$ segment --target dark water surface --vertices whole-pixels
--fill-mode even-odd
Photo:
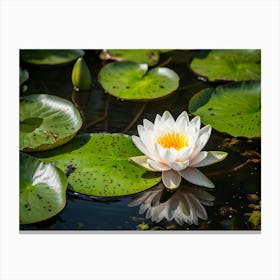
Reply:
[[[35,224],[19,226],[21,230],[135,230],[140,223],[145,222],[150,229],[173,229],[230,230],[237,230],[256,229],[248,220],[249,216],[244,214],[253,212],[252,204],[258,205],[260,201],[261,179],[260,161],[259,157],[261,144],[259,139],[251,140],[240,138],[234,139],[228,135],[224,135],[213,130],[209,141],[204,150],[222,150],[229,153],[228,157],[221,163],[200,169],[215,183],[215,188],[211,193],[216,198],[213,206],[205,207],[208,214],[208,221],[200,220],[199,225],[178,224],[174,221],[169,222],[165,220],[159,223],[153,222],[149,219],[145,219],[145,214],[138,215],[139,206],[133,207],[127,206],[132,196],[113,198],[96,198],[77,194],[69,189],[67,193],[67,204],[63,211],[51,219]],[[106,121],[97,124],[88,128],[85,132],[101,132],[106,131],[112,133],[124,131],[143,105],[142,103],[122,101],[106,95],[97,80],[97,74],[101,67],[107,63],[99,59],[99,51],[86,51],[85,59],[91,71],[93,80],[93,87],[89,96],[87,104],[82,106],[87,124],[103,116],[106,103],[108,107],[108,117]],[[180,78],[180,85],[178,90],[166,98],[148,103],[143,113],[135,124],[126,133],[132,135],[137,134],[136,125],[142,123],[143,117],[153,121],[156,114],[161,114],[167,109],[176,117],[183,111],[187,109],[188,102],[193,94],[206,87],[212,87],[217,85],[199,80],[188,68],[188,62],[196,51],[174,51],[162,54],[159,64],[167,62],[166,66],[176,71]],[[36,94],[45,93],[59,96],[69,100],[75,99],[76,104],[86,102],[73,96],[73,87],[71,81],[71,74],[74,63],[54,66],[39,66],[21,63],[22,68],[29,70],[28,90],[26,94]]]

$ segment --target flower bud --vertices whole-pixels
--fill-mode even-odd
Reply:
[[[91,87],[91,74],[87,65],[81,56],[80,58],[78,58],[73,68],[72,73],[72,83],[76,90],[89,90]]]

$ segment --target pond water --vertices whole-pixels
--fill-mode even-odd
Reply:
[[[205,206],[208,216],[208,220],[199,220],[199,225],[179,224],[174,221],[163,220],[157,223],[147,219],[145,213],[139,215],[139,206],[129,207],[128,205],[133,196],[110,198],[92,197],[85,195],[77,194],[68,187],[66,207],[57,215],[42,222],[20,226],[20,230],[134,230],[138,229],[161,230],[259,230],[261,225],[252,223],[254,216],[249,216],[260,207],[261,193],[261,175],[260,154],[261,144],[260,139],[234,138],[214,130],[204,150],[221,150],[228,153],[228,157],[221,163],[200,169],[215,183],[215,189],[208,191],[215,197],[214,206]],[[141,115],[134,125],[129,127],[131,122],[144,104],[140,102],[131,102],[120,100],[106,94],[97,79],[98,73],[102,66],[107,63],[99,59],[99,50],[86,50],[84,58],[92,73],[93,85],[90,94],[78,95],[74,93],[71,81],[71,74],[74,62],[62,65],[48,66],[42,66],[32,65],[21,61],[22,68],[27,69],[30,77],[26,83],[28,90],[21,95],[45,93],[55,95],[80,104],[87,124],[91,123],[103,116],[107,110],[107,119],[82,130],[85,132],[104,132],[117,133],[122,131],[130,135],[137,135],[137,124],[142,124],[143,117],[153,121],[156,115],[168,110],[176,117],[183,111],[187,109],[188,102],[195,93],[204,88],[216,86],[218,83],[208,83],[197,78],[188,67],[188,62],[197,51],[178,50],[162,54],[159,63],[174,70],[180,76],[180,86],[176,92],[159,100],[148,102]]]

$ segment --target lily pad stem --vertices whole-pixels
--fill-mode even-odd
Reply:
[[[172,61],[172,57],[171,56],[167,58],[167,59],[157,66],[158,67],[162,67],[166,65]]]
[[[104,121],[104,130],[107,130],[108,126],[108,119],[107,121],[108,115],[108,111],[110,100],[110,99],[108,94],[106,97],[105,107],[104,108],[104,112],[103,116],[93,121],[92,121],[86,125],[87,130],[88,128],[97,124],[103,121]]]
[[[194,89],[198,88],[200,91],[200,87],[205,88],[205,84],[203,84],[200,82],[201,83],[197,83],[193,84],[180,87],[177,91],[192,89]]]
[[[259,159],[254,158],[252,159],[248,159],[244,162],[228,170],[224,170],[210,173],[207,173],[207,176],[211,177],[212,176],[216,176],[225,174],[235,172],[250,163],[260,163],[261,160]]]
[[[123,133],[124,133],[128,132],[131,128],[137,121],[142,114],[147,104],[146,102],[144,103],[143,104],[139,110],[137,114],[129,124],[122,132]]]
[[[75,99],[74,92],[76,91],[74,88],[72,95],[72,101],[74,105],[78,110],[81,116],[83,122],[80,131],[86,131],[87,127],[86,128],[85,116],[84,112],[80,106],[76,101]]]

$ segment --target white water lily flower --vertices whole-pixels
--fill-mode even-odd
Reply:
[[[131,160],[137,164],[150,171],[162,172],[162,180],[166,188],[173,190],[177,189],[181,182],[181,177],[193,184],[209,188],[213,188],[214,184],[201,172],[196,168],[210,165],[218,162],[224,159],[228,154],[220,151],[202,151],[210,136],[211,132],[211,125],[206,125],[202,129],[199,115],[189,121],[188,115],[186,111],[182,112],[176,121],[168,111],[165,111],[162,116],[157,115],[153,123],[146,119],[143,120],[143,125],[137,125],[139,136],[132,136],[132,139],[137,148],[145,154],[144,156],[132,157]]]
[[[174,194],[166,201],[162,203],[160,201],[162,194],[164,190],[164,185],[160,183],[160,184],[149,190],[136,195],[132,198],[128,205],[129,207],[140,205],[139,214],[142,214],[146,212],[146,218],[158,223],[164,219],[168,221],[175,220],[178,224],[182,225],[185,223],[198,225],[199,221],[199,218],[203,220],[207,220],[208,216],[206,210],[203,205],[212,206],[215,198],[210,194],[202,189],[198,187],[192,186],[185,186],[178,188]]]

